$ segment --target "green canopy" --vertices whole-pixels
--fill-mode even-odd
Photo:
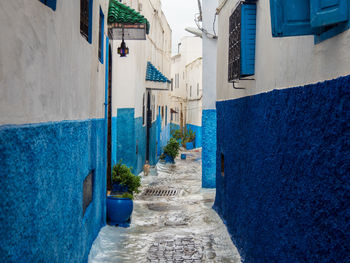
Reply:
[[[148,21],[145,17],[135,10],[121,3],[117,0],[110,0],[109,4],[108,19],[108,23],[110,24],[114,23],[129,24],[146,24],[146,33],[149,34],[150,27],[150,23]]]

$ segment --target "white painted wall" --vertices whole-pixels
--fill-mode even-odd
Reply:
[[[121,40],[113,40],[113,79],[112,84],[113,88],[112,95],[112,100],[113,116],[117,116],[117,108],[135,108],[135,117],[142,117],[143,95],[146,91],[146,87],[150,85],[145,81],[147,62],[149,61],[168,78],[170,78],[171,44],[171,29],[161,9],[161,4],[160,0],[133,0],[122,1],[145,16],[150,23],[150,31],[145,40],[125,40],[126,44],[129,48],[130,54],[122,58],[117,53],[117,48],[120,46]],[[165,93],[168,91],[152,91],[156,96],[156,104],[161,100],[158,97],[161,92]]]
[[[276,89],[280,89],[308,84],[335,78],[350,74],[350,29],[332,38],[315,45],[313,36],[307,36],[280,38],[273,38],[271,31],[270,6],[268,1],[257,1],[257,8],[256,63],[254,80],[241,80],[236,86],[247,88],[243,90],[236,90],[232,88],[232,83],[228,83],[228,51],[229,29],[229,17],[232,13],[238,0],[235,0],[226,2],[218,17],[219,23],[219,29],[217,67],[217,100],[224,100],[237,98],[256,94]],[[225,2],[221,0],[220,3]]]
[[[105,64],[101,64],[98,58],[99,10],[100,5],[107,19],[108,1],[100,0],[95,0],[93,8],[93,26],[92,37],[93,43],[89,44],[80,34],[80,1],[63,0],[57,1],[57,9],[54,11],[37,0],[18,0],[8,1],[0,1],[0,33],[1,37],[0,52],[0,124],[14,124],[35,123],[51,121],[76,120],[104,117],[105,85]]]
[[[215,18],[216,9],[218,5],[218,0],[212,0],[210,1],[202,1],[202,8],[203,12],[202,17],[202,25],[206,32],[210,34],[203,34],[203,109],[216,109],[216,76],[217,48],[217,40],[211,36],[218,32],[217,21]],[[215,31],[214,33],[213,27],[215,27]]]
[[[186,113],[187,115],[186,120],[187,124],[191,124],[201,126],[202,112],[202,99],[203,95],[202,86],[203,88],[202,79],[202,58],[200,57],[190,63],[186,67],[185,74],[187,77],[187,82],[188,86],[187,93],[187,106]]]
[[[172,57],[172,65],[171,74],[173,81],[173,90],[171,93],[171,108],[178,108],[180,112],[183,111],[184,117],[184,122],[196,125],[201,126],[202,94],[202,39],[199,37],[185,37],[181,39],[180,53]],[[176,74],[178,74],[179,85],[176,88]],[[197,96],[197,84],[199,84],[199,96]],[[192,96],[190,98],[190,88],[192,85]],[[174,120],[173,122],[179,124],[179,122]]]

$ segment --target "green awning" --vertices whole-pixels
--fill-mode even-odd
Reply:
[[[110,0],[109,4],[108,19],[108,23],[110,24],[114,23],[129,24],[146,24],[146,33],[149,34],[150,27],[150,23],[148,21],[145,17],[135,10],[121,3],[117,0]]]

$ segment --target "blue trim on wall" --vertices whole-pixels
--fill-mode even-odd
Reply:
[[[202,147],[202,127],[200,126],[195,125],[191,124],[186,124],[187,131],[189,129],[190,129],[195,132],[195,148],[199,148]]]
[[[0,220],[1,224],[0,235],[1,258],[3,262],[86,262],[90,248],[101,227],[105,225],[106,168],[105,151],[105,119],[96,119],[92,120],[51,122],[47,123],[0,126],[0,168],[1,172],[0,181]],[[93,194],[93,199],[83,218],[83,181],[91,170],[95,170]]]
[[[210,109],[208,110],[203,110],[202,113],[202,173],[202,188],[216,188],[216,150],[217,146],[216,141],[216,128],[217,124],[216,109]]]
[[[217,102],[217,186],[215,208],[225,222],[235,244],[245,262],[349,262],[349,225],[350,211],[349,206],[350,172],[350,75],[336,79],[306,86],[273,91],[229,101]],[[220,154],[224,154],[224,176],[220,175]]]

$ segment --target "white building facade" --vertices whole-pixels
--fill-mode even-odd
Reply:
[[[1,170],[0,183],[1,206],[0,211],[0,231],[1,257],[3,262],[86,262],[92,242],[105,222],[106,170],[106,135],[105,94],[106,79],[105,73],[108,1],[99,0],[89,1],[64,1],[13,0],[0,2],[0,32],[1,36],[0,53],[0,163]]]
[[[116,163],[120,160],[127,165],[133,167],[135,173],[140,173],[147,159],[152,165],[156,164],[161,151],[169,139],[170,135],[170,129],[166,129],[166,124],[167,120],[161,116],[160,107],[167,105],[167,94],[170,87],[171,37],[171,29],[161,9],[161,0],[156,0],[150,1],[146,0],[134,1],[127,0],[121,2],[141,14],[150,22],[150,27],[149,34],[146,35],[146,40],[124,40],[130,52],[126,57],[122,57],[116,52],[121,43],[121,40],[113,40],[111,44],[113,54],[112,99],[112,132],[111,153],[112,165]],[[154,79],[154,74],[160,74],[165,78],[161,81]]]
[[[179,53],[172,57],[172,63],[171,74],[172,78],[171,99],[171,115],[172,129],[191,129],[196,135],[195,144],[195,148],[202,147],[202,95],[202,39],[199,37],[184,37],[179,44]]]
[[[218,17],[217,78],[216,84],[217,136],[216,193],[215,208],[225,221],[234,242],[244,260],[248,262],[317,262],[342,261],[348,256],[345,248],[347,227],[343,217],[350,212],[346,205],[345,189],[349,187],[349,149],[348,145],[349,123],[350,75],[350,16],[349,1],[234,1],[220,1],[217,10]]]

